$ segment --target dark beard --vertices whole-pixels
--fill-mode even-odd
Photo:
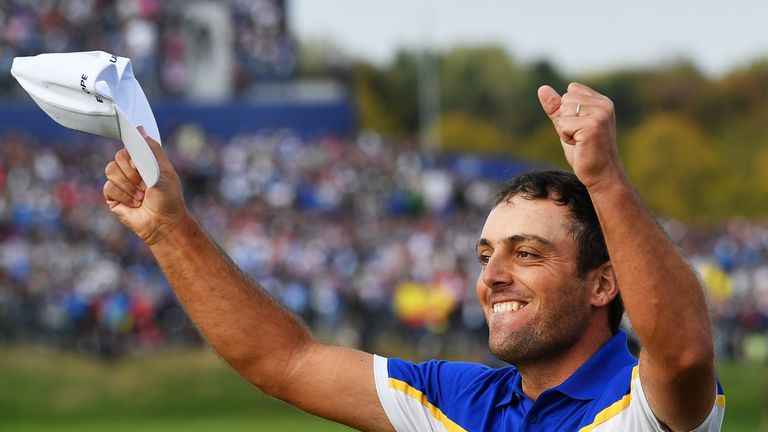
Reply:
[[[498,359],[514,365],[518,368],[551,361],[560,357],[569,351],[584,331],[589,318],[589,310],[579,303],[579,298],[572,297],[566,302],[562,303],[556,312],[546,316],[538,316],[525,327],[512,334],[489,336],[489,348],[493,355]],[[585,311],[579,314],[574,311]],[[582,285],[576,289],[583,289]]]
[[[495,341],[489,337],[489,347],[493,355],[500,360],[519,367],[551,361],[563,355],[576,343],[584,325],[578,326],[572,326],[564,332],[562,328],[545,327],[539,331],[528,329],[521,330],[513,337],[508,336],[501,341]]]

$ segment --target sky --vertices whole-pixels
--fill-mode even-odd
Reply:
[[[612,0],[551,1],[476,0],[288,0],[290,26],[300,39],[322,38],[332,40],[347,53],[382,64],[390,60],[399,49],[422,47],[444,49],[459,45],[492,43],[503,46],[518,60],[528,62],[543,59],[551,61],[563,72],[577,74],[627,67],[652,67],[681,58],[690,60],[706,74],[717,76],[761,58],[768,58],[768,0],[658,0],[630,1]]]

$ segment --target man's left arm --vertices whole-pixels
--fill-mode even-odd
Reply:
[[[613,104],[608,98],[581,84],[572,83],[561,98],[551,87],[544,86],[539,91],[539,99],[559,134],[566,158],[580,181],[587,186],[600,221],[626,310],[643,346],[640,356],[640,377],[647,400],[655,416],[673,431],[688,431],[700,425],[707,417],[715,403],[716,387],[713,344],[707,307],[699,279],[634,191],[621,165],[616,144],[615,121]]]

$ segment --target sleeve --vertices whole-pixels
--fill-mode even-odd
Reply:
[[[469,375],[475,374],[480,371],[468,366],[464,367],[460,364],[438,361],[415,364],[397,359],[388,359],[374,355],[374,374],[378,396],[383,408],[396,431],[401,432],[411,431],[415,432],[430,431],[464,431],[465,429],[457,424],[450,414],[451,407],[458,408],[451,403],[461,394],[461,387],[455,383],[465,382]]]
[[[613,431],[636,432],[668,432],[667,428],[660,423],[653,413],[648,402],[639,377],[637,365],[631,370],[630,387],[629,392],[617,400],[612,397],[614,401],[596,415],[592,423],[580,429],[580,432],[596,432]],[[721,387],[718,383],[715,403],[708,417],[696,428],[690,432],[720,432],[723,420],[725,407],[725,399]],[[624,384],[619,386],[626,388],[626,378],[623,378]]]
[[[639,412],[633,413],[633,417],[638,417],[638,420],[647,422],[652,429],[650,430],[663,432],[668,430],[659,423],[652,411],[643,390],[641,381],[636,368],[632,376],[631,394],[633,400],[637,400],[639,403],[630,404],[630,407]],[[716,389],[716,396],[714,405],[707,418],[697,427],[690,432],[717,432],[721,431],[722,424],[725,410],[725,397],[723,393],[722,388],[718,382]]]

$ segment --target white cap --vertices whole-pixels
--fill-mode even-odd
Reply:
[[[130,60],[100,51],[85,52],[41,54],[33,57],[16,57],[13,62],[11,73],[42,109],[52,118],[65,127],[94,134],[122,140],[143,180],[148,187],[154,186],[159,178],[159,166],[150,148],[135,127],[143,126],[147,134],[160,144],[161,140],[155,119],[142,88],[134,77]]]

